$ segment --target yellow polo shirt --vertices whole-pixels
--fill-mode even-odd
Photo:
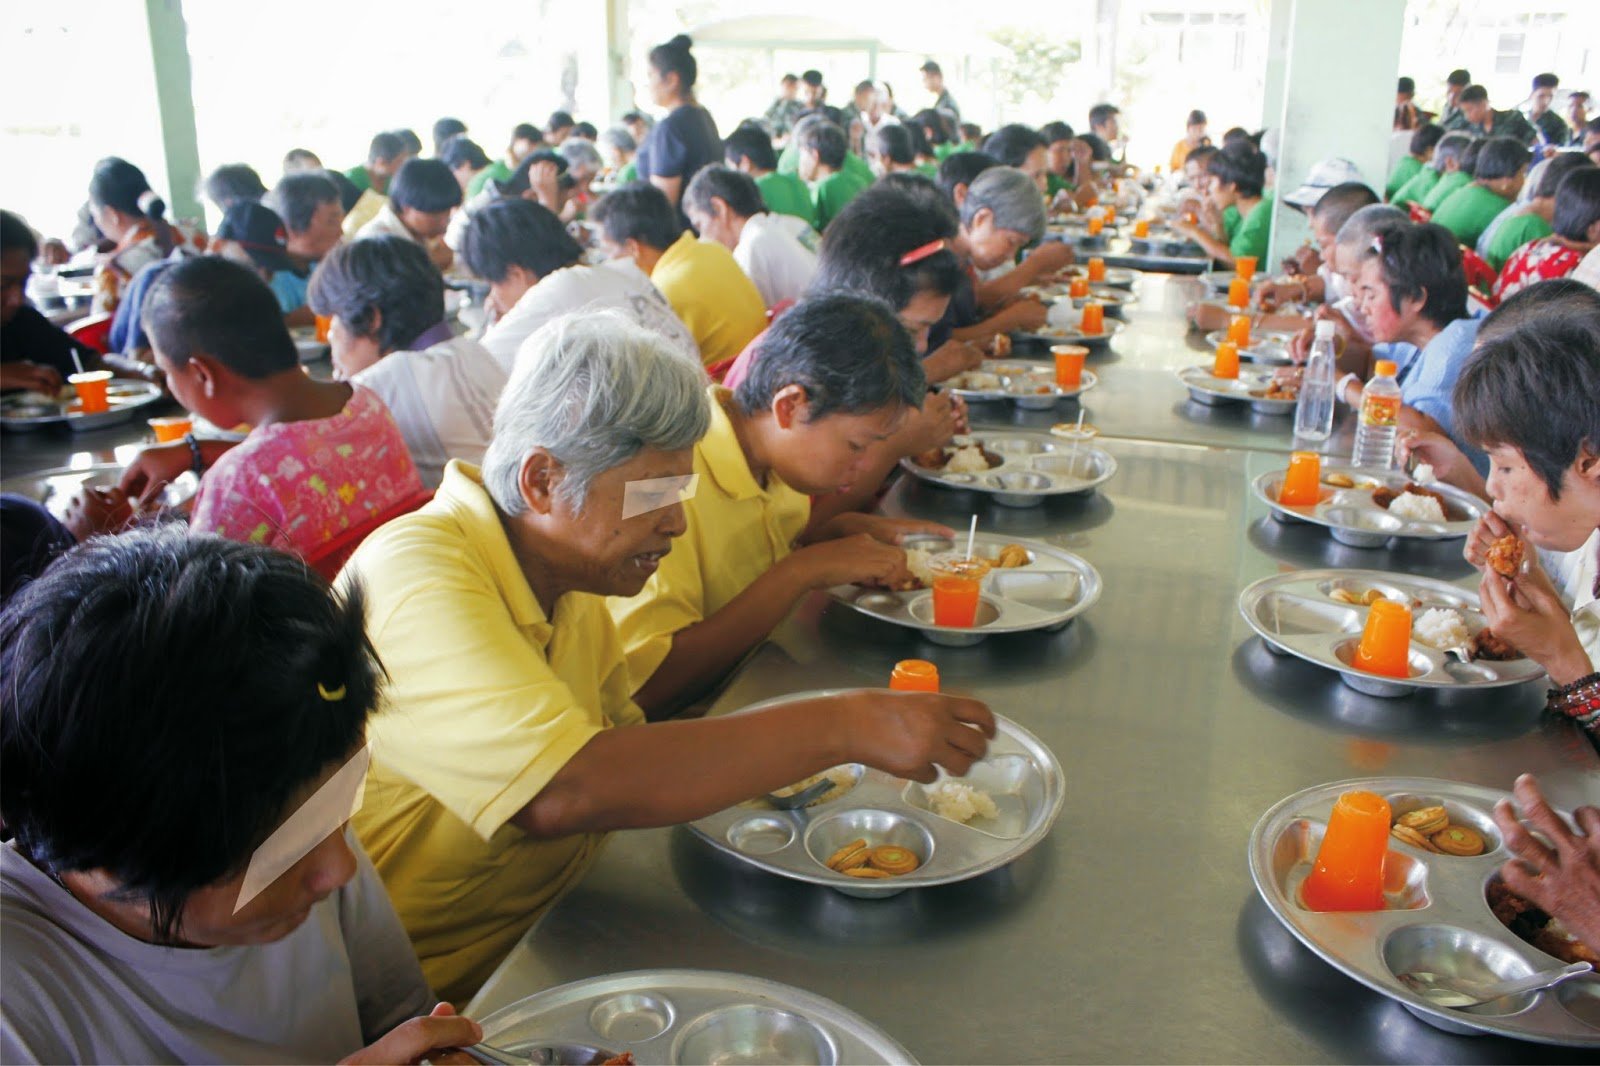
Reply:
[[[730,251],[720,243],[698,239],[687,229],[656,263],[649,276],[697,341],[706,367],[736,358],[750,341],[767,326],[766,306],[758,288],[739,266]]]
[[[509,822],[595,734],[611,726],[640,723],[619,640],[601,597],[577,593],[563,595],[547,619],[519,566],[477,468],[452,460],[435,499],[420,511],[387,524],[364,542],[339,577],[342,585],[358,577],[366,590],[369,634],[390,677],[385,706],[369,723],[372,765],[355,827],[385,884],[433,988],[452,1003],[465,1003],[547,906],[583,874],[603,838],[599,834],[535,841]]]
[[[606,600],[626,650],[628,668],[637,688],[657,670],[670,651],[674,634],[720,610],[791,551],[810,518],[810,499],[770,474],[765,489],[757,482],[748,465],[723,404],[732,402],[730,390],[710,385],[712,420],[707,434],[694,448],[694,471],[700,476],[696,493],[685,505],[687,527],[638,596]]]

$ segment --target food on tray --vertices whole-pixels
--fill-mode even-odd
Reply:
[[[599,1066],[635,1066],[635,1059],[633,1053],[629,1052],[625,1052],[616,1056],[603,1061]]]
[[[895,876],[885,871],[869,866],[858,866],[842,871],[848,876],[863,879],[889,879]]]
[[[845,872],[856,867],[865,865],[870,850],[865,839],[858,838],[846,844],[833,853],[825,863],[827,867],[838,872]]]
[[[1412,471],[1413,480],[1419,485],[1431,485],[1437,480],[1434,468],[1431,464],[1420,463]]]
[[[1588,962],[1600,968],[1600,954],[1572,936],[1561,923],[1529,901],[1513,892],[1498,876],[1489,881],[1486,892],[1487,901],[1496,918],[1513,933],[1526,942],[1565,963]]]
[[[1513,534],[1509,534],[1494,541],[1490,546],[1486,554],[1488,565],[1497,573],[1504,577],[1514,577],[1524,562],[1524,548],[1520,539]]]
[[[1054,436],[1069,440],[1078,441],[1088,440],[1098,435],[1098,429],[1091,424],[1059,423],[1051,427],[1050,432]]]
[[[809,776],[794,784],[773,791],[772,795],[784,798],[798,794],[826,779],[834,786],[805,806],[809,807],[833,801],[848,792],[855,786],[856,776],[852,768],[845,766],[836,766],[817,774]]]
[[[836,872],[863,879],[887,879],[913,872],[920,867],[920,859],[908,849],[895,845],[870,846],[865,839],[858,838],[838,849],[827,861],[825,865]]]
[[[1004,333],[996,333],[989,341],[985,348],[987,355],[994,358],[1003,358],[1010,355],[1012,351],[1012,342],[1010,336]]]
[[[944,463],[944,472],[955,474],[973,474],[982,473],[999,464],[999,456],[994,457],[997,461],[991,463],[989,455],[977,444],[971,444],[956,448]]]
[[[1401,493],[1390,502],[1387,508],[1390,512],[1398,517],[1416,521],[1441,523],[1446,520],[1443,508],[1439,501],[1431,495],[1426,496],[1408,491]]]
[[[1405,813],[1396,819],[1396,824],[1416,831],[1425,835],[1430,835],[1448,827],[1450,823],[1448,814],[1444,806],[1429,806]]]
[[[1255,398],[1262,399],[1290,401],[1297,400],[1299,393],[1299,386],[1296,384],[1274,380],[1263,390],[1251,390],[1250,395]]]
[[[1470,631],[1459,612],[1446,608],[1430,608],[1417,616],[1413,624],[1413,639],[1430,647],[1441,650],[1467,645],[1471,637]]]
[[[1429,837],[1433,844],[1443,853],[1460,857],[1470,857],[1482,854],[1485,849],[1485,840],[1477,831],[1465,826],[1451,825]]]
[[[1002,386],[1002,380],[999,374],[982,371],[968,371],[956,375],[948,381],[951,386],[958,389],[975,391],[999,390]]]
[[[879,870],[891,876],[900,876],[915,871],[921,864],[916,855],[908,849],[893,845],[883,845],[871,849],[867,860],[869,867]]]
[[[1390,835],[1395,839],[1424,851],[1461,857],[1472,857],[1483,853],[1487,843],[1478,831],[1466,826],[1451,824],[1447,810],[1442,806],[1435,805],[1417,809],[1398,816],[1393,822]]]
[[[1324,476],[1323,482],[1331,486],[1341,488],[1354,488],[1356,484],[1353,478],[1343,473],[1334,472]]]
[[[1487,661],[1505,661],[1523,658],[1522,653],[1515,647],[1490,629],[1486,627],[1473,636],[1469,643],[1472,658]]]
[[[911,547],[905,549],[907,568],[911,574],[922,587],[931,587],[933,579],[932,566],[932,560],[935,553],[927,549]]]
[[[1329,598],[1341,603],[1358,606],[1369,606],[1384,598],[1382,592],[1376,589],[1369,589],[1358,592],[1343,588],[1335,588],[1329,594]]]
[[[1009,544],[1002,547],[997,554],[995,561],[995,565],[1000,568],[1015,568],[1030,565],[1030,556],[1027,550],[1020,545],[1014,544]]]
[[[927,789],[927,796],[932,810],[937,816],[961,823],[966,823],[977,817],[992,819],[998,817],[998,808],[989,794],[960,781],[947,779]]]
[[[1431,842],[1426,835],[1417,830],[1404,825],[1396,824],[1391,828],[1391,836],[1401,842],[1428,852],[1438,854],[1439,850]]]

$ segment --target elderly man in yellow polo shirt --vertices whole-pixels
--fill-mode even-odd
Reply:
[[[902,776],[931,782],[938,764],[959,775],[984,752],[994,720],[975,700],[881,692],[810,701],[759,714],[644,725],[604,596],[634,596],[670,553],[686,522],[673,481],[693,473],[693,448],[709,425],[702,370],[617,311],[558,318],[530,337],[500,402],[483,470],[453,461],[432,504],[381,529],[363,544],[340,578],[366,589],[370,637],[390,677],[386,709],[369,727],[373,761],[356,828],[386,885],[433,987],[453,1002],[464,1003],[549,904],[585,873],[605,831],[687,822],[841,762],[863,762]]]
[[[893,435],[927,393],[922,365],[908,334],[885,304],[871,298],[838,294],[806,298],[777,320],[760,341],[760,354],[735,391],[710,387],[711,429],[693,450],[698,489],[685,503],[687,531],[638,596],[607,601],[621,634],[638,701],[652,718],[678,709],[703,693],[769,633],[806,593],[840,584],[902,585],[911,578],[898,539],[911,532],[952,533],[940,524],[849,513],[808,532],[810,496],[846,490],[867,470],[873,447]]]
[[[734,360],[767,325],[766,304],[757,286],[738,264],[729,249],[717,242],[698,239],[693,232],[682,228],[677,211],[658,188],[638,182],[607,194],[590,212],[590,220],[602,228],[601,248],[608,258],[629,258],[649,277],[697,341],[704,364],[709,367]]]

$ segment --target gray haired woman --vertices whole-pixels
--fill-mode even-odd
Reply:
[[[342,579],[365,586],[371,639],[390,676],[388,713],[371,724],[372,763],[365,803],[354,821],[437,991],[453,1001],[466,998],[560,893],[582,875],[607,831],[687,822],[841,763],[862,762],[903,777],[932,782],[940,765],[959,775],[984,753],[994,720],[982,703],[940,695],[875,692],[804,701],[757,714],[645,724],[604,597],[637,595],[686,526],[682,500],[693,487],[693,446],[707,431],[711,417],[701,369],[660,338],[615,311],[556,318],[528,339],[501,399],[482,471],[453,461],[432,504],[379,530],[356,552]]]

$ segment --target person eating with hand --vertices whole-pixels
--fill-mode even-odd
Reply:
[[[1522,774],[1513,783],[1513,800],[1500,800],[1491,813],[1508,849],[1515,856],[1500,867],[1500,875],[1507,888],[1551,917],[1558,920],[1579,943],[1579,955],[1600,966],[1600,807],[1585,805],[1573,809],[1571,826],[1550,807],[1532,774]]]

